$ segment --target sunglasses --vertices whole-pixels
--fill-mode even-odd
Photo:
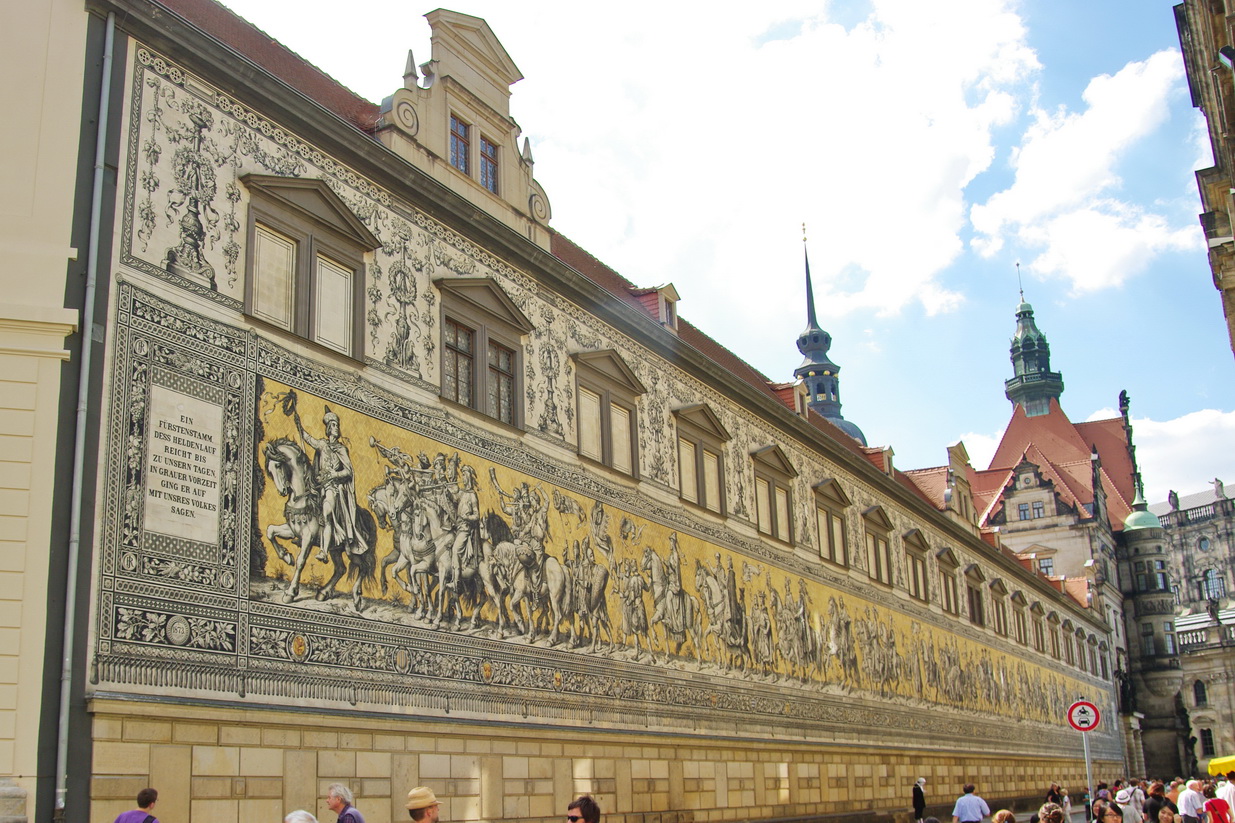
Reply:
[[[583,817],[579,815],[567,815],[565,819],[571,823],[579,823],[579,821],[583,820]]]

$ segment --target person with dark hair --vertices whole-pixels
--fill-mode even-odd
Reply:
[[[1060,787],[1058,783],[1052,782],[1049,787],[1045,797],[1045,802],[1062,806],[1062,796],[1060,792]]]
[[[1165,784],[1159,781],[1154,781],[1149,788],[1149,795],[1145,804],[1144,810],[1147,823],[1158,823],[1162,809],[1168,809],[1172,815],[1178,814],[1178,807],[1166,795]]]
[[[136,799],[137,809],[124,812],[117,816],[114,823],[158,823],[157,819],[153,814],[153,809],[157,801],[158,793],[155,788],[144,788],[138,794]]]
[[[1213,782],[1206,782],[1203,789],[1203,794],[1206,799],[1202,807],[1207,816],[1207,823],[1231,823],[1231,808],[1225,800],[1217,796],[1216,788]]]
[[[976,788],[974,784],[964,784],[963,792],[954,805],[952,816],[953,823],[979,823],[984,818],[991,814],[989,807],[985,801],[975,793]]]
[[[568,805],[566,819],[571,823],[599,823],[601,815],[600,807],[591,795],[582,795]]]
[[[417,823],[437,823],[440,812],[440,804],[432,790],[427,787],[419,786],[409,791],[406,806],[409,811],[410,818]]]
[[[912,789],[912,801],[915,823],[922,823],[926,805],[924,791],[924,787],[927,780],[923,777],[919,777],[915,782]]]

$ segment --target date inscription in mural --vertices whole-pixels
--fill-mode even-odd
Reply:
[[[172,536],[191,534],[196,541],[213,544],[218,542],[219,533],[221,446],[223,410],[221,406],[154,384],[150,393],[151,410],[146,472],[145,526],[148,530]]]

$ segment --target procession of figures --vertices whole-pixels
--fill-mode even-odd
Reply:
[[[263,536],[289,572],[279,599],[288,604],[303,599],[300,586],[309,562],[326,565],[330,575],[313,595],[318,601],[346,596],[357,614],[376,602],[406,603],[406,618],[425,626],[682,666],[707,667],[742,677],[817,684],[954,706],[971,705],[976,697],[994,710],[1047,719],[1066,696],[1065,681],[980,647],[963,647],[954,636],[945,639],[913,622],[909,635],[894,625],[891,614],[868,605],[853,614],[845,598],[835,594],[816,605],[806,579],[785,577],[778,588],[770,570],[739,556],[684,560],[677,532],[657,548],[644,539],[645,526],[623,515],[614,534],[609,511],[598,501],[585,503],[561,491],[525,481],[503,487],[493,466],[482,472],[455,453],[413,454],[371,435],[366,443],[385,481],[359,496],[353,455],[336,412],[323,405],[320,437],[301,418],[294,389],[275,396],[275,408],[292,419],[297,437],[274,437],[262,446],[264,466],[283,502],[282,521],[266,525]],[[482,507],[481,492],[497,507]],[[396,586],[405,597],[391,597]]]

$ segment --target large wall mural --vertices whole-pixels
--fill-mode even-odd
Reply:
[[[730,515],[749,520],[748,453],[769,441],[759,422],[731,408],[714,390],[658,365],[638,345],[289,134],[147,50],[137,48],[131,70],[124,220],[117,263],[127,271],[113,293],[112,375],[95,600],[93,683],[113,690],[214,696],[278,705],[289,701],[403,714],[435,714],[631,728],[778,735],[788,726],[807,739],[839,739],[854,732],[928,746],[957,733],[1043,752],[1071,750],[1060,707],[1096,690],[1082,679],[988,642],[950,617],[899,606],[886,592],[734,531],[554,456],[575,439],[572,351],[615,348],[649,389],[639,411],[641,473],[645,482],[676,488],[672,409],[706,400],[733,436],[725,453]],[[301,356],[241,326],[246,192],[238,179],[247,172],[321,177],[383,243],[372,259],[365,315],[368,380]],[[536,327],[524,343],[526,435],[498,432],[441,410],[437,403],[436,277],[472,275],[495,278]],[[859,510],[879,497],[854,482],[851,531],[860,535]],[[795,480],[794,500],[810,501],[812,475]],[[801,501],[795,518],[809,535],[812,520]],[[791,459],[817,460],[786,442]],[[1097,743],[1117,755],[1117,739]]]

